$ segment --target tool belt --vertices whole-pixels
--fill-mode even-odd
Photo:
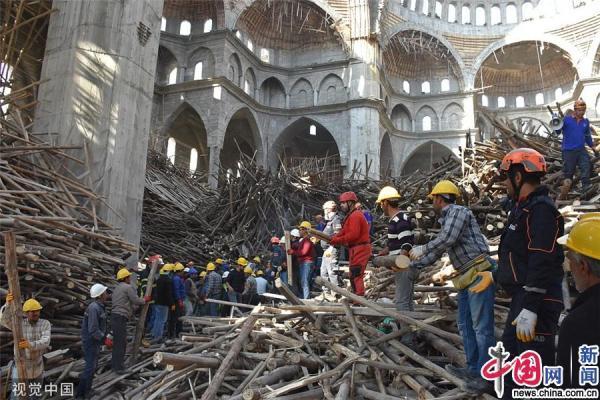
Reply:
[[[453,286],[459,290],[464,289],[471,285],[477,277],[476,273],[495,269],[495,265],[491,263],[487,254],[483,253],[459,268],[457,272],[458,276],[452,279]]]

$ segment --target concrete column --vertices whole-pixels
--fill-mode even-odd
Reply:
[[[180,83],[185,81],[186,80],[185,77],[187,67],[185,66],[178,66],[177,79],[177,83]]]
[[[216,188],[218,183],[218,178],[217,180],[220,158],[220,151],[221,151],[220,147],[215,145],[216,146],[210,146],[209,155],[209,170],[208,183],[212,188]]]
[[[313,106],[317,106],[318,104],[318,94],[319,94],[318,90],[315,89],[313,92]]]
[[[58,144],[80,145],[87,144],[90,170],[85,180],[110,207],[99,201],[96,205],[99,216],[113,226],[120,229],[126,239],[135,245],[139,244],[146,163],[146,156],[150,126],[153,94],[163,0],[141,0],[124,2],[120,0],[53,0],[53,7],[59,11],[51,14],[41,78],[48,81],[39,86],[34,132],[58,132]],[[69,165],[77,175],[83,173],[88,168],[78,165]],[[85,160],[84,151],[70,153]]]
[[[288,92],[285,96],[285,108],[290,108],[290,95]]]
[[[366,172],[365,157],[371,162],[370,168],[368,172],[368,177],[372,179],[378,179],[380,171],[380,164],[379,153],[380,149],[379,136],[379,114],[377,109],[368,107],[363,107],[359,108],[352,108],[349,110],[350,116],[350,131],[348,136],[349,140],[347,155],[348,155],[346,172],[348,176],[351,173],[355,160],[362,165],[361,171],[362,175]]]

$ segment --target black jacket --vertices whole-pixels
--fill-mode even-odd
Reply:
[[[600,345],[600,283],[589,288],[584,292],[579,295],[570,312],[563,321],[560,328],[557,352],[558,365],[563,366],[564,387],[580,387],[578,380],[580,365],[578,355],[579,346],[584,345]],[[573,371],[570,370],[571,361],[573,366]]]
[[[176,303],[173,294],[173,286],[171,278],[167,275],[161,274],[156,282],[156,287],[153,291],[153,298],[156,305],[170,306]]]
[[[533,312],[537,313],[543,299],[562,301],[561,283],[563,276],[563,270],[562,266],[564,258],[562,246],[558,245],[556,241],[564,233],[564,220],[549,197],[547,187],[541,185],[525,199],[514,206],[509,214],[507,226],[501,238],[499,253],[498,283],[511,295],[522,289],[526,292],[523,307]]]

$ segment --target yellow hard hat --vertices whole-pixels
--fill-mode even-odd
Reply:
[[[242,266],[246,266],[248,265],[248,261],[243,257],[239,257],[237,260],[237,264]]]
[[[202,271],[199,276],[201,277],[205,277],[207,274],[207,272],[206,271]]]
[[[223,264],[224,260],[221,258],[217,258],[215,261],[216,264]]]
[[[376,203],[380,203],[384,200],[394,199],[398,199],[401,197],[397,190],[393,187],[389,186],[384,186],[379,193]]]
[[[252,274],[253,272],[252,268],[251,268],[247,266],[244,269],[244,273],[248,274]]]
[[[256,274],[257,276],[261,276],[265,274],[264,273],[262,270],[258,270]]]
[[[570,250],[574,251],[582,255],[592,258],[596,260],[600,260],[600,218],[591,218],[587,217],[577,222],[573,227],[569,234],[558,238],[557,242],[562,245],[566,246]]]
[[[185,269],[185,267],[179,262],[174,265],[174,271],[181,271]]]
[[[170,263],[167,263],[169,264],[165,264],[162,268],[161,271],[168,272],[170,272],[174,270],[174,264]]]
[[[580,221],[591,218],[600,218],[600,212],[592,212],[583,214],[579,217],[579,221]]]
[[[305,220],[300,223],[299,227],[302,228],[308,229],[312,227],[311,223],[310,222]]]
[[[259,256],[255,256],[253,259],[254,262],[258,262],[259,264],[261,262],[261,258]]]
[[[206,270],[209,271],[214,271],[216,268],[215,264],[211,262],[209,262],[206,267]]]
[[[435,185],[432,190],[428,197],[431,198],[435,195],[452,194],[458,196],[461,194],[459,188],[455,184],[448,180],[442,180]]]
[[[131,275],[131,273],[125,268],[121,268],[117,273],[117,277],[116,275],[117,280],[122,280]]]
[[[32,298],[24,302],[22,309],[23,312],[36,311],[38,311],[42,309],[42,307],[40,303],[36,300]]]

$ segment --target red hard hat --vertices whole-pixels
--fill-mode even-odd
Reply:
[[[358,200],[358,199],[355,193],[350,191],[349,192],[345,192],[340,195],[339,198],[339,202],[353,201],[357,202]]]
[[[271,244],[278,244],[280,243],[280,239],[277,237],[272,237],[271,240]]]

